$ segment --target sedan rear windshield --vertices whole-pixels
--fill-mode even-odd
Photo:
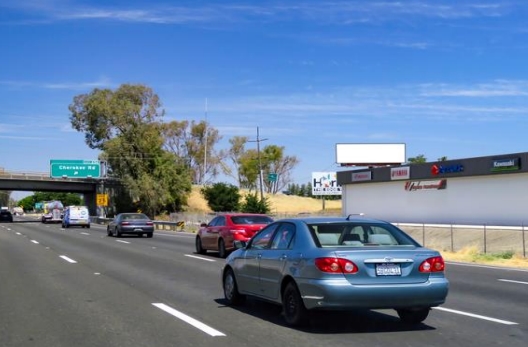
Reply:
[[[392,224],[356,223],[327,223],[323,224],[308,224],[316,241],[322,247],[352,247],[375,246],[419,246],[419,244],[401,230]]]
[[[231,218],[233,223],[236,224],[248,224],[246,225],[253,224],[269,224],[273,221],[270,217],[264,216],[234,216],[232,217]]]

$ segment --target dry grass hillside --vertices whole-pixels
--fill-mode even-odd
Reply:
[[[270,203],[271,211],[274,214],[281,214],[316,213],[323,212],[323,201],[318,199],[280,194],[275,195],[269,194],[264,194]],[[188,211],[193,212],[197,211],[202,212],[209,212],[211,211],[200,192],[201,186],[194,186],[188,201]],[[341,213],[341,201],[339,200],[324,201],[325,206],[324,211],[325,213],[332,212]],[[247,192],[241,190],[241,195],[244,196]]]

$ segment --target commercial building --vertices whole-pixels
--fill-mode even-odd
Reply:
[[[375,167],[337,172],[337,182],[342,188],[342,206],[344,215],[362,213],[370,217],[383,219],[391,222],[412,223],[513,225],[528,225],[528,152],[499,155],[394,166]]]

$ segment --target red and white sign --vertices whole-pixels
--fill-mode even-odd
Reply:
[[[372,172],[370,171],[366,171],[368,172],[360,172],[352,173],[352,180],[353,182],[362,181],[368,181],[372,180]]]
[[[391,180],[397,180],[410,179],[410,167],[406,166],[408,167],[401,167],[391,168]]]
[[[418,181],[410,181],[405,183],[405,191],[410,191],[435,190],[446,189],[447,180],[446,179],[442,179],[440,180]]]

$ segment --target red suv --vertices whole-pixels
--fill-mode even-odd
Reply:
[[[225,258],[229,252],[234,249],[233,242],[235,240],[247,241],[257,232],[265,226],[274,220],[265,214],[235,213],[229,213],[216,216],[207,224],[202,224],[195,241],[197,254],[205,254],[207,250],[218,251],[221,258]]]

